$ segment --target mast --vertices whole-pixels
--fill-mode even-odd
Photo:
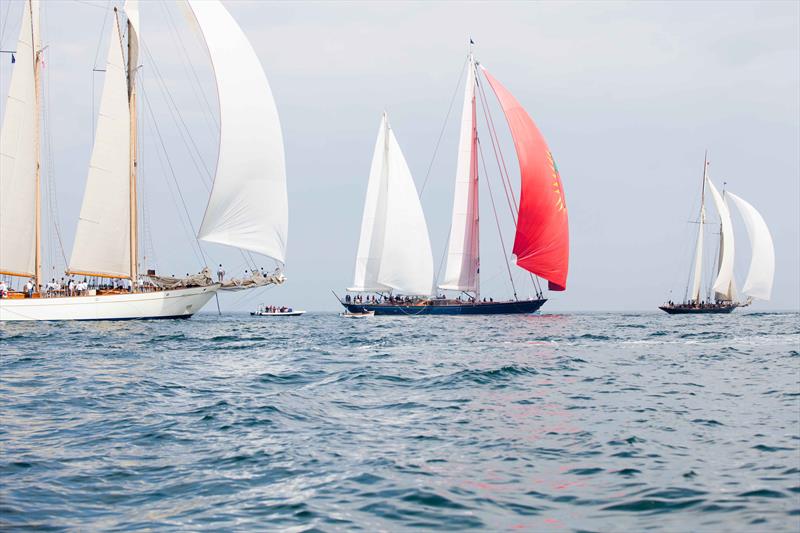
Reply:
[[[39,69],[41,61],[38,36],[38,32],[35,27],[38,23],[38,8],[35,19],[32,1],[27,3],[31,14],[31,29],[34,66],[35,102],[34,106],[35,138],[34,146],[35,162],[35,275],[34,291],[39,293],[42,280],[42,253],[41,230],[41,204],[40,143],[41,128],[40,121],[40,92],[41,82],[39,74]]]
[[[128,14],[127,27],[127,55],[128,91],[130,114],[130,172],[130,267],[132,291],[136,291],[138,275],[138,235],[137,212],[137,127],[135,78],[137,54],[133,47],[138,45],[133,41],[136,30]]]

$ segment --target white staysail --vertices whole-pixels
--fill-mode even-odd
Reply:
[[[705,206],[701,206],[701,210],[699,228],[696,247],[692,290],[691,295],[691,300],[697,303],[701,298],[702,269],[703,261],[703,245],[704,235],[705,213]]]
[[[430,295],[433,287],[433,257],[425,218],[413,178],[385,113],[382,117],[373,155],[363,217],[353,286],[349,290],[359,292],[373,292],[394,290],[407,295]]]
[[[231,246],[269,256],[281,262],[285,261],[288,221],[288,207],[283,139],[277,110],[265,73],[255,52],[240,27],[218,0],[188,0],[200,28],[211,58],[217,83],[220,114],[220,141],[215,180],[198,237],[203,240]]]
[[[467,68],[467,75],[462,112],[451,227],[451,231],[448,243],[447,263],[444,277],[439,287],[443,289],[476,292],[478,288],[479,250],[477,162],[474,151],[476,134],[475,105],[475,62],[470,53]]]
[[[387,117],[385,112],[382,116],[373,154],[368,183],[367,192],[362,219],[361,230],[357,254],[353,286],[347,290],[358,292],[375,292],[387,290],[390,288],[377,282],[383,250],[386,219],[387,187],[387,173],[388,169],[385,163],[388,146],[386,137],[388,130]]]
[[[5,114],[0,132],[0,272],[25,276],[34,276],[36,259],[35,229],[36,225],[36,186],[38,130],[36,105],[37,91],[35,77],[36,53],[39,49],[39,2],[34,0],[24,6],[20,32],[14,56],[15,62],[11,76]]]
[[[775,264],[775,256],[772,238],[769,230],[762,216],[753,206],[733,193],[728,192],[727,194],[736,206],[744,221],[751,245],[752,255],[748,274],[741,292],[751,297],[766,300],[770,300],[773,283]]]
[[[131,145],[130,114],[127,84],[127,68],[124,60],[118,25],[115,21],[112,26],[103,90],[100,103],[96,131],[87,180],[69,267],[71,273],[125,278],[130,277],[130,149]]]
[[[721,257],[719,264],[719,268],[716,279],[713,284],[713,289],[720,299],[729,300],[733,298],[734,286],[733,271],[735,250],[732,223],[729,210],[724,200],[714,185],[710,178],[706,177],[706,182],[712,196],[715,206],[720,217],[722,237],[724,241],[724,245],[720,251]]]
[[[427,225],[414,181],[408,166],[393,132],[387,123],[387,144],[385,165],[387,169],[385,228],[383,247],[378,276],[378,283],[407,295],[431,295],[433,288],[433,258]]]

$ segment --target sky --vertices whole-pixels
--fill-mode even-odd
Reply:
[[[567,292],[550,292],[544,312],[652,310],[667,299],[683,299],[694,244],[704,152],[709,151],[711,179],[755,205],[770,227],[776,248],[776,273],[772,301],[753,304],[752,310],[800,310],[800,3],[794,2],[250,2],[231,0],[223,2],[252,43],[268,77],[280,115],[286,153],[290,216],[285,285],[275,288],[221,296],[222,310],[248,310],[262,303],[312,310],[336,310],[332,289],[340,294],[351,284],[370,161],[381,114],[385,109],[419,188],[438,270],[449,232],[462,87],[458,87],[471,36],[476,58],[516,96],[538,125],[556,159],[564,185],[570,221],[571,256]],[[140,195],[144,208],[143,253],[149,266],[164,274],[196,272],[202,265],[191,234],[202,218],[216,160],[216,93],[209,60],[181,5],[160,0],[141,0],[142,82],[147,104],[140,106]],[[96,0],[43,1],[46,191],[47,272],[59,276],[70,253],[86,176],[100,91],[103,67],[115,2]],[[498,234],[486,187],[499,191],[491,157],[481,187],[482,293],[497,299],[511,296],[499,234],[510,252],[514,230],[507,210],[500,209]],[[15,47],[23,3],[0,2],[0,50]],[[513,183],[520,179],[513,145],[496,101],[489,102]],[[221,262],[231,275],[248,268],[237,251],[206,244],[205,252],[212,267]],[[734,215],[737,249],[735,272],[741,286],[749,264],[749,246],[741,219]],[[0,111],[4,111],[11,65],[6,54],[0,55]],[[531,284],[511,260],[518,292],[527,298]]]

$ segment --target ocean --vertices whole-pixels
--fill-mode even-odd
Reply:
[[[579,531],[798,531],[800,527],[800,315],[793,313],[736,312],[725,316],[671,316],[661,313],[545,314],[532,316],[377,318],[349,321],[329,312],[294,318],[254,318],[244,314],[202,314],[184,321],[0,324],[0,529],[195,530],[199,529],[319,531],[478,530]]]

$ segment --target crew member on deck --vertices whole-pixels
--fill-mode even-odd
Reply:
[[[217,272],[218,282],[222,283],[224,278],[225,272],[221,263],[219,266]]]

